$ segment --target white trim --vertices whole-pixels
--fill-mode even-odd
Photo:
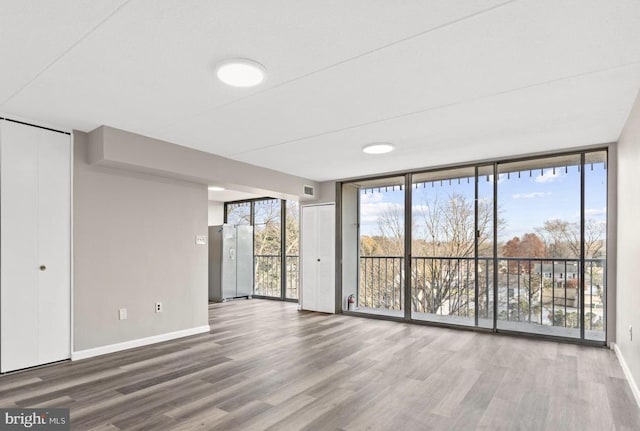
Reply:
[[[69,236],[70,246],[69,250],[70,252],[70,265],[69,269],[70,273],[70,287],[69,291],[70,311],[69,319],[70,323],[69,354],[70,358],[73,351],[74,341],[74,289],[75,285],[74,256],[74,182],[75,146],[74,135],[72,132],[70,135],[70,213],[70,238]]]
[[[616,343],[612,343],[615,352],[633,394],[637,404],[640,408],[640,389],[635,381],[630,369],[625,361],[621,351]]]
[[[72,352],[71,357],[72,361],[79,360],[120,351],[153,344],[198,334],[205,333],[210,331],[210,326],[208,325],[188,329],[152,336],[109,345],[99,347],[90,349]]]

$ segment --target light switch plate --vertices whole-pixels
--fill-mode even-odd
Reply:
[[[196,238],[196,244],[199,245],[206,245],[207,243],[207,236],[205,235],[197,235]]]
[[[126,308],[122,308],[120,309],[119,310],[119,320],[126,320],[127,318],[127,310]]]

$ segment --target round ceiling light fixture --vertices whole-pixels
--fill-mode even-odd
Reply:
[[[376,143],[366,144],[362,149],[363,152],[369,154],[381,154],[388,153],[394,150],[395,146],[391,143],[387,142],[380,142]]]
[[[250,87],[258,85],[265,79],[266,71],[265,67],[259,63],[248,59],[236,58],[226,60],[218,64],[216,68],[216,75],[225,84],[236,87]]]
[[[211,186],[207,188],[209,189],[207,190],[212,191],[223,191],[226,190],[222,187],[216,186]]]

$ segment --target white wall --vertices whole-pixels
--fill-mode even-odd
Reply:
[[[74,352],[208,326],[207,246],[195,244],[195,235],[207,235],[207,185],[87,164],[88,138],[85,133],[75,131],[74,192]],[[119,308],[128,308],[128,320],[118,320]],[[162,302],[165,310],[161,313],[155,313],[154,306],[157,301]]]
[[[316,189],[317,193],[317,200],[316,198],[317,203],[329,203],[336,202],[336,181],[328,181],[320,183]]]
[[[638,184],[640,176],[640,94],[639,94],[617,145],[618,159],[617,194],[617,225],[618,231],[617,254],[617,328],[616,343],[627,369],[636,385],[635,390],[636,399],[640,405],[640,395],[637,391],[637,385],[640,381],[640,279],[637,268],[640,257],[640,196]],[[633,342],[629,336],[629,325],[633,326]]]
[[[230,190],[250,193],[260,196],[267,196],[304,201],[312,200],[303,195],[303,185],[319,186],[317,182],[270,169],[256,166],[137,134],[105,126],[101,126],[89,133],[90,150],[88,163],[142,172],[206,184],[214,184]]]
[[[208,201],[208,226],[215,226],[223,224],[224,220],[224,203],[215,201]]]

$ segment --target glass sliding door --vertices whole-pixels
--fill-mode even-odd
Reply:
[[[261,198],[247,201],[225,202],[225,223],[236,225],[252,225],[254,229],[254,295],[280,299],[297,301],[299,296],[299,202],[292,200],[283,200],[271,198]]]
[[[282,265],[281,256],[281,201],[277,199],[266,199],[253,202],[254,222],[254,259],[255,283],[254,294],[260,296],[276,297],[281,298],[281,282]]]
[[[358,226],[358,288],[356,298],[356,311],[403,317],[404,257],[404,176],[361,182],[356,185],[359,221]]]
[[[573,338],[580,338],[580,264],[581,154],[498,164],[498,228],[497,291],[497,329]]]
[[[605,341],[606,305],[606,296],[607,230],[607,151],[585,153],[584,178],[584,240],[583,244],[584,256],[583,286],[584,308],[584,335],[586,340]]]
[[[607,259],[607,149],[511,160],[342,183],[340,188],[341,250],[343,309],[449,325],[472,326],[506,332],[516,332],[602,343],[606,341]],[[355,310],[350,307],[349,297],[355,298]]]
[[[474,326],[476,314],[476,269],[475,174],[475,167],[416,174],[412,176],[412,191],[411,291],[412,319]],[[483,225],[477,229],[484,229],[489,226]]]

